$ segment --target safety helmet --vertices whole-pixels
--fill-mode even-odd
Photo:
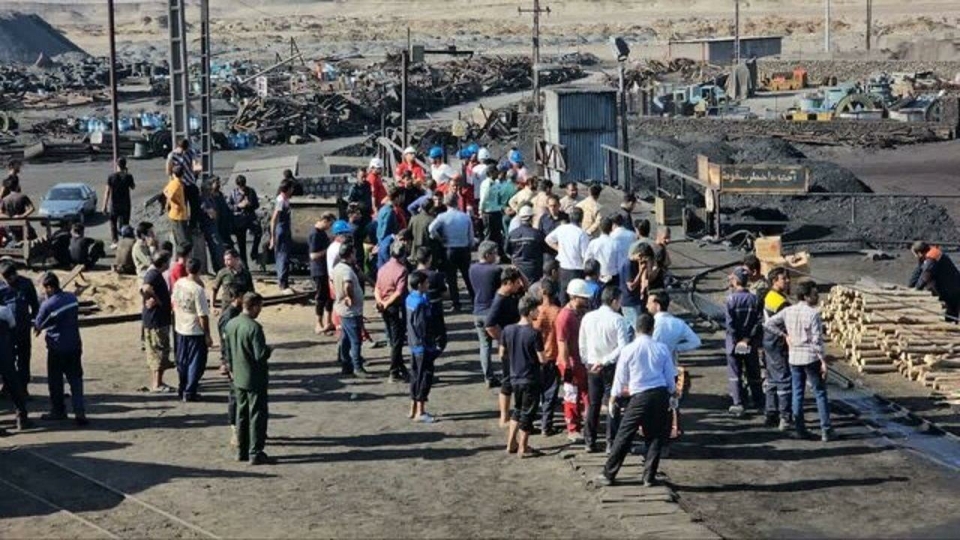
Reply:
[[[491,154],[487,148],[482,148],[477,152],[477,157],[480,162],[485,162],[491,159]]]
[[[351,234],[354,228],[347,222],[343,220],[336,220],[332,226],[332,232],[335,236]]]
[[[374,169],[383,169],[384,165],[383,160],[375,157],[370,160],[369,168]]]
[[[436,146],[430,149],[429,154],[430,159],[442,159],[444,154],[442,148],[438,146]]]
[[[410,146],[405,149],[403,153],[404,155],[411,154],[415,155],[416,154],[416,150],[414,147]]]
[[[509,160],[512,164],[521,165],[524,163],[523,156],[519,150],[514,149],[510,152],[509,156]]]
[[[573,279],[568,284],[566,291],[567,295],[573,297],[590,298],[592,295],[586,282],[582,279]]]

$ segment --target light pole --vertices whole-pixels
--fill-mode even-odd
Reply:
[[[620,142],[619,146],[621,151],[620,168],[619,174],[626,191],[631,191],[632,178],[628,176],[629,164],[626,154],[629,150],[628,137],[628,126],[627,117],[625,72],[626,62],[629,58],[630,50],[625,40],[619,37],[610,37],[611,50],[618,63],[619,93]]]
[[[825,39],[825,52],[830,54],[831,50],[831,0],[825,0],[825,31],[824,35]]]
[[[119,157],[119,147],[118,106],[116,72],[116,52],[115,23],[114,0],[108,0],[108,12],[110,68],[109,73],[110,90],[112,125],[112,154],[115,167]]]

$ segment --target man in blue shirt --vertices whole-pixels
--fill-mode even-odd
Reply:
[[[5,382],[5,387],[17,413],[16,418],[17,430],[29,429],[33,425],[28,418],[24,388],[21,384],[14,363],[14,335],[17,329],[14,301],[14,291],[4,283],[0,282],[0,377]],[[4,429],[0,428],[0,435],[7,435]]]
[[[35,334],[46,332],[45,340],[48,352],[48,385],[52,411],[41,418],[52,420],[61,420],[66,419],[64,395],[64,376],[69,384],[76,425],[83,426],[89,424],[85,414],[81,359],[82,353],[82,345],[78,322],[79,305],[75,295],[61,289],[59,279],[53,272],[47,272],[40,281],[47,299],[40,305],[35,320]]]
[[[726,299],[726,351],[728,367],[728,390],[733,403],[729,409],[731,415],[738,417],[743,416],[746,393],[743,382],[744,377],[752,400],[751,405],[762,412],[765,406],[765,397],[762,390],[758,350],[761,345],[762,331],[762,308],[759,298],[748,289],[750,274],[746,268],[739,267],[730,276],[731,293]]]
[[[15,298],[14,314],[17,326],[12,330],[11,340],[15,362],[16,372],[25,397],[29,397],[28,385],[31,378],[30,366],[32,349],[31,322],[36,315],[39,308],[39,302],[37,292],[31,280],[19,275],[15,264],[11,262],[0,267],[0,272]]]
[[[474,242],[474,233],[472,219],[469,215],[458,209],[458,196],[454,193],[447,195],[444,202],[447,210],[438,216],[429,226],[430,235],[441,242],[446,252],[445,271],[454,311],[459,313],[461,306],[457,276],[458,270],[465,283],[470,299],[474,298],[474,290],[469,278],[469,271],[471,260],[471,252]]]
[[[654,485],[663,446],[668,434],[670,417],[668,411],[670,397],[676,393],[675,379],[677,374],[671,354],[666,346],[653,340],[651,336],[654,328],[654,318],[648,314],[641,314],[637,324],[638,336],[632,343],[623,349],[617,363],[611,395],[611,409],[616,398],[629,396],[629,400],[603,471],[594,481],[602,485],[613,484],[636,435],[638,428],[642,426],[647,448],[642,478],[646,488]]]
[[[432,384],[434,371],[434,361],[440,354],[436,343],[437,329],[430,326],[432,306],[428,297],[428,274],[418,270],[409,275],[408,282],[409,294],[405,300],[407,327],[407,339],[411,354],[410,389],[411,403],[410,418],[423,423],[434,423],[434,417],[426,412],[425,408]]]

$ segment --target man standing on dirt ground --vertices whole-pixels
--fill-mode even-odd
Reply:
[[[355,376],[366,380],[374,376],[365,370],[361,354],[363,318],[363,287],[353,267],[356,261],[356,247],[351,243],[346,243],[340,246],[338,262],[331,272],[331,276],[335,298],[334,311],[341,320],[341,330],[338,355],[341,363],[341,374],[345,376]]]
[[[909,282],[909,286],[918,290],[930,290],[945,304],[947,321],[957,323],[960,319],[960,273],[952,260],[939,247],[918,241],[911,246],[911,251],[918,262]]]
[[[430,314],[429,327],[434,334],[439,354],[445,350],[447,343],[447,332],[443,310],[443,295],[446,290],[446,283],[443,275],[437,271],[433,263],[433,257],[429,248],[421,247],[416,252],[417,271],[425,273],[428,285],[427,293],[430,306]]]
[[[238,175],[235,180],[235,189],[231,192],[227,202],[233,213],[233,231],[236,241],[236,247],[245,266],[250,263],[247,257],[247,232],[252,232],[254,236],[252,248],[252,259],[257,260],[261,235],[259,221],[256,211],[259,207],[259,200],[255,190],[247,186],[247,181],[244,175]]]
[[[258,293],[247,293],[243,298],[243,312],[226,325],[225,332],[232,369],[233,384],[237,394],[237,421],[238,461],[249,461],[249,465],[261,465],[275,462],[264,451],[267,436],[268,416],[268,384],[269,374],[268,361],[273,350],[267,346],[262,326],[256,321],[262,309],[263,299]]]
[[[766,393],[766,426],[771,427],[777,426],[781,432],[786,432],[791,426],[791,399],[792,385],[790,368],[788,360],[788,346],[785,338],[777,333],[765,329],[763,340],[764,359],[766,370],[766,378],[764,382],[764,389]],[[773,268],[769,275],[770,289],[764,297],[764,320],[768,321],[775,315],[791,305],[787,298],[790,292],[790,275],[784,267]]]
[[[541,368],[540,398],[542,434],[547,437],[557,434],[557,430],[553,426],[554,417],[560,385],[560,380],[557,363],[558,346],[556,328],[556,320],[560,312],[557,296],[558,286],[555,281],[546,280],[541,283],[539,295],[527,295],[540,299],[538,315],[532,322],[533,328],[542,335],[544,347]]]
[[[292,238],[291,212],[289,202],[293,186],[287,179],[280,183],[279,191],[270,222],[270,238],[268,248],[274,250],[276,271],[279,288],[286,294],[293,294],[289,287],[289,260]]]
[[[821,440],[828,443],[833,437],[826,383],[827,369],[825,353],[823,325],[820,313],[817,307],[819,297],[816,283],[812,281],[804,281],[797,286],[797,296],[799,303],[783,310],[764,323],[764,329],[777,333],[785,338],[789,347],[788,357],[790,366],[792,383],[792,406],[795,434],[800,439],[810,438],[805,426],[803,404],[806,384],[809,380],[815,395],[821,430]]]
[[[770,288],[770,284],[766,277],[761,272],[762,267],[761,262],[757,256],[753,254],[748,254],[743,261],[743,267],[748,271],[749,277],[749,281],[748,290],[758,297],[762,305],[767,292]]]
[[[129,224],[132,204],[130,192],[135,188],[134,177],[128,172],[126,157],[117,159],[116,172],[108,177],[104,195],[103,212],[109,215],[111,237],[114,249],[119,239],[118,231],[124,226]]]
[[[140,294],[143,298],[143,342],[147,357],[147,365],[150,369],[150,392],[165,393],[172,392],[173,388],[163,383],[163,372],[176,366],[170,360],[170,327],[173,323],[173,314],[170,296],[170,290],[167,286],[167,280],[163,279],[163,274],[170,265],[170,254],[164,251],[159,251],[153,257],[153,261],[143,278],[143,283],[140,287]]]
[[[440,215],[430,224],[429,229],[431,236],[441,241],[445,249],[446,275],[454,312],[459,312],[461,308],[461,302],[457,276],[458,271],[465,283],[470,299],[474,298],[474,290],[469,278],[469,269],[471,262],[471,249],[475,240],[472,220],[469,215],[457,209],[458,195],[450,193],[444,200],[448,210]]]
[[[170,254],[162,251],[155,254],[150,267],[144,276],[140,291],[143,299],[142,320],[144,335],[143,339],[147,364],[151,372],[151,382],[150,391],[156,393],[171,393],[174,389],[163,382],[164,371],[175,367],[170,358],[170,328],[172,324],[172,308],[170,291],[162,274],[169,268]]]
[[[509,233],[507,241],[507,252],[513,264],[522,272],[528,283],[538,282],[542,276],[543,259],[545,243],[543,234],[538,230],[532,227],[533,211],[530,206],[523,206],[518,213],[521,224],[518,228]]]
[[[633,213],[635,212],[637,201],[636,194],[627,192],[629,193],[624,193],[620,208],[615,215],[620,217],[620,225],[628,231],[635,234],[633,222]]]
[[[327,265],[327,250],[332,246],[328,233],[336,219],[335,214],[325,212],[315,224],[308,237],[308,251],[310,262],[310,273],[316,289],[316,294],[315,298],[317,319],[315,329],[315,335],[335,330],[332,319],[332,300],[330,296],[329,279],[329,273]],[[326,323],[323,322],[326,315]]]
[[[16,325],[10,336],[14,362],[17,379],[9,383],[12,387],[18,380],[24,396],[29,399],[29,384],[31,380],[31,364],[32,348],[31,323],[37,315],[39,308],[39,301],[36,289],[32,281],[18,274],[15,263],[7,262],[0,266],[0,272],[15,298],[14,314]]]
[[[602,186],[598,183],[592,183],[589,188],[589,196],[584,200],[577,203],[576,207],[583,211],[583,216],[582,225],[584,230],[589,236],[594,237],[599,233],[602,210],[601,206],[599,202],[599,197],[602,192]]]
[[[393,383],[409,380],[409,374],[403,360],[403,349],[406,338],[406,325],[404,319],[405,297],[408,273],[406,267],[407,251],[404,243],[396,242],[391,245],[390,252],[391,258],[384,266],[379,269],[374,289],[376,307],[383,319],[390,349],[389,381]]]
[[[178,248],[191,243],[191,233],[189,225],[190,209],[187,204],[184,183],[181,179],[185,173],[181,167],[175,166],[172,171],[172,175],[163,192],[165,199],[165,209],[167,217],[170,221],[174,242]]]
[[[220,301],[220,306],[223,307],[232,302],[233,295],[237,294],[241,297],[248,292],[255,292],[253,279],[251,274],[241,261],[238,253],[234,249],[229,249],[224,254],[223,259],[224,267],[216,274],[213,285],[211,298]]]
[[[202,265],[199,259],[193,258],[187,262],[188,276],[179,280],[174,284],[172,295],[174,310],[176,345],[176,361],[179,378],[178,397],[185,402],[199,401],[198,386],[206,367],[209,348],[212,344],[209,320],[209,304],[200,275]]]
[[[4,304],[0,304],[0,377],[16,411],[16,425],[18,431],[32,428],[32,423],[29,419],[26,403],[27,397],[25,390],[25,385],[21,385],[21,380],[14,364],[14,338],[18,328],[16,317],[14,313],[15,309],[11,309],[8,298],[4,298]],[[2,293],[4,297],[9,296],[14,292],[4,285]],[[7,435],[6,431],[0,428],[0,436]],[[29,320],[27,330],[29,336]]]
[[[601,307],[583,316],[579,332],[580,356],[587,368],[588,399],[586,425],[584,431],[585,449],[587,453],[593,453],[599,450],[597,443],[600,414],[605,395],[610,394],[617,362],[622,349],[628,345],[632,339],[632,332],[626,320],[620,313],[620,294],[617,287],[609,286],[604,288],[601,294]],[[611,449],[619,420],[618,407],[608,409],[608,417],[606,435],[606,447]]]
[[[229,291],[230,302],[224,305],[217,322],[221,348],[221,362],[220,373],[228,378],[230,385],[228,396],[228,405],[227,409],[228,421],[231,428],[231,437],[230,444],[233,448],[239,446],[237,435],[236,420],[237,414],[236,389],[233,382],[232,367],[229,350],[229,343],[226,337],[226,327],[229,322],[242,313],[243,309],[243,299],[246,294],[238,291],[235,284],[231,283],[227,287]]]
[[[500,284],[501,269],[497,262],[499,246],[490,241],[483,241],[479,246],[478,251],[479,261],[470,266],[469,273],[469,279],[475,292],[473,308],[474,327],[478,335],[481,370],[488,388],[492,389],[500,386],[499,378],[495,375],[491,360],[493,352],[493,340],[486,330],[486,319]]]
[[[582,442],[580,435],[588,394],[587,371],[581,360],[579,344],[581,317],[586,311],[591,295],[586,283],[581,279],[572,279],[567,287],[568,302],[557,316],[556,327],[558,346],[557,365],[563,385],[563,405],[568,441],[574,444]]]
[[[500,344],[500,356],[505,359],[505,373],[509,373],[510,386],[513,390],[515,400],[510,419],[506,447],[507,453],[517,453],[520,458],[540,456],[541,452],[529,446],[529,437],[534,430],[533,426],[540,395],[540,365],[544,362],[543,355],[544,344],[541,334],[532,328],[531,320],[537,317],[538,304],[537,300],[528,296],[521,299],[518,306],[519,322],[504,327]]]
[[[582,279],[584,275],[583,270],[590,239],[581,227],[584,212],[578,208],[574,208],[569,214],[570,222],[562,225],[546,236],[546,243],[557,252],[557,259],[560,264],[560,301],[565,304],[568,299],[566,291],[570,282],[575,279]]]
[[[670,406],[672,425],[670,439],[678,438],[682,433],[679,407],[685,384],[688,380],[687,370],[679,366],[679,353],[695,350],[701,346],[702,342],[698,335],[685,322],[668,311],[671,301],[667,291],[657,290],[650,292],[646,305],[648,312],[654,316],[655,326],[652,336],[654,340],[666,346],[674,359],[679,374],[677,395],[671,398]]]
[[[737,418],[744,415],[746,393],[744,387],[744,377],[750,393],[752,407],[762,411],[765,403],[762,390],[758,351],[760,341],[762,308],[759,300],[748,288],[750,275],[746,267],[737,267],[729,277],[730,285],[732,290],[726,301],[726,349],[728,369],[728,389],[732,402],[728,412]]]
[[[142,279],[148,270],[152,262],[152,258],[157,249],[157,242],[154,233],[154,227],[152,223],[144,221],[139,223],[136,230],[136,240],[133,247],[133,258],[137,276]]]
[[[613,220],[609,217],[603,217],[601,221],[600,229],[601,235],[588,243],[587,258],[596,260],[600,265],[599,282],[615,286],[619,286],[619,274],[624,256],[628,252],[619,250],[619,246],[612,236],[613,228]]]
[[[500,274],[500,283],[493,300],[484,323],[486,332],[491,339],[502,346],[501,337],[503,329],[509,325],[517,323],[520,319],[518,305],[523,293],[524,283],[522,275],[516,267],[505,267]],[[501,383],[499,399],[500,421],[500,427],[506,427],[509,421],[510,401],[512,394],[512,388],[510,383],[509,360],[501,355]]]
[[[437,329],[430,326],[432,306],[427,296],[428,286],[428,277],[425,272],[418,270],[411,273],[408,282],[410,292],[404,301],[406,313],[407,337],[412,357],[411,362],[410,385],[411,406],[409,418],[422,423],[432,423],[436,420],[425,409],[433,382],[434,362],[440,352],[436,342]]]
[[[167,157],[166,171],[168,176],[172,175],[177,177],[183,185],[185,199],[189,209],[189,228],[191,232],[197,230],[199,223],[201,211],[200,204],[200,190],[196,176],[198,156],[191,147],[190,139],[182,139]],[[175,175],[176,167],[180,167],[181,175]]]
[[[639,427],[642,427],[647,448],[642,479],[645,487],[655,486],[662,448],[666,440],[669,427],[668,407],[670,399],[676,392],[675,382],[677,374],[673,359],[665,345],[655,342],[651,337],[655,320],[648,314],[641,314],[637,325],[638,337],[623,350],[618,361],[611,394],[611,402],[618,397],[628,397],[629,399],[613,444],[602,474],[593,480],[602,486],[613,484],[626,456],[630,450]]]
[[[45,339],[48,355],[47,361],[48,371],[48,387],[51,404],[51,411],[41,418],[49,420],[63,420],[67,418],[64,396],[64,377],[70,385],[71,398],[76,426],[87,426],[83,385],[82,352],[82,344],[78,322],[79,304],[75,295],[61,289],[59,278],[53,272],[46,272],[40,280],[46,298],[40,306],[36,316],[34,326],[36,335],[46,331]]]

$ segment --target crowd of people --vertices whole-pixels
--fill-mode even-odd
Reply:
[[[540,455],[529,436],[565,434],[569,442],[609,456],[599,483],[613,482],[638,433],[647,441],[643,483],[654,484],[660,456],[668,441],[681,435],[679,407],[689,381],[677,355],[701,347],[700,337],[682,320],[670,313],[672,284],[669,229],[654,234],[650,221],[634,218],[638,198],[627,192],[616,209],[601,204],[602,185],[592,183],[583,199],[575,182],[554,193],[553,182],[532,175],[515,149],[499,162],[484,147],[463,150],[461,168],[448,165],[442,147],[429,150],[430,166],[420,166],[415,148],[407,148],[391,179],[385,179],[382,160],[373,159],[348,188],[341,215],[321,214],[308,237],[309,269],[316,291],[316,334],[336,335],[342,377],[374,378],[363,357],[363,342],[371,340],[364,308],[367,289],[382,320],[389,351],[389,381],[409,384],[410,419],[425,424],[438,420],[427,409],[438,360],[448,346],[445,316],[468,308],[477,336],[478,370],[487,388],[497,389],[500,426],[506,430],[506,451],[524,457]],[[259,240],[258,196],[240,175],[230,196],[221,194],[219,181],[199,184],[188,142],[170,154],[164,199],[174,242],[160,242],[150,222],[129,226],[129,192],[134,182],[123,161],[108,182],[108,193],[118,272],[137,274],[142,286],[142,345],[151,374],[149,392],[174,393],[185,402],[200,400],[200,385],[214,340],[211,316],[217,316],[222,373],[232,381],[227,413],[238,458],[256,464],[272,462],[265,452],[270,348],[258,319],[263,303],[247,266],[247,234],[253,232],[254,260]],[[731,416],[742,417],[751,408],[764,415],[769,425],[807,439],[802,405],[808,383],[814,390],[823,442],[832,438],[826,379],[824,336],[815,282],[800,281],[791,304],[791,275],[778,267],[763,276],[759,259],[750,255],[730,275],[730,293],[726,301],[726,348]],[[30,331],[46,331],[52,419],[64,418],[63,378],[69,381],[77,423],[85,424],[77,298],[61,289],[55,273],[40,279],[45,295],[41,303],[30,281],[17,275],[14,264],[0,267],[0,350],[13,351],[1,374],[17,409],[19,427],[29,426],[25,398],[29,381]],[[290,289],[291,198],[303,192],[291,174],[282,179],[269,219],[266,248],[274,252],[279,287]],[[913,248],[919,266],[911,285],[937,289],[950,307],[956,291],[945,284],[957,270],[940,250],[920,243]],[[215,278],[208,284],[190,243],[199,233],[207,237]],[[165,372],[175,368],[179,379],[176,389],[164,383]],[[554,427],[556,410],[562,410],[564,429]],[[603,407],[607,412],[605,433],[600,430]]]

